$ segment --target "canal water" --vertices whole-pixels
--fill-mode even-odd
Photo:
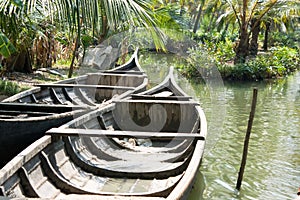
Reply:
[[[212,87],[214,80],[204,83],[194,83],[186,79],[178,73],[177,80],[186,92],[199,101],[206,114],[208,125],[208,137],[205,152],[197,178],[189,198],[191,200],[287,200],[294,199],[300,184],[300,72],[285,78],[270,82],[219,82]],[[250,139],[248,157],[243,180],[240,192],[235,191],[235,187],[242,155],[244,139],[247,127],[254,87],[258,87],[258,101]],[[153,85],[157,83],[166,75],[169,65],[174,65],[173,61],[160,55],[140,55],[140,63],[146,70]]]

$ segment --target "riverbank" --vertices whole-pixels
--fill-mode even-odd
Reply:
[[[6,95],[0,95],[0,101],[5,100],[3,99],[10,97]]]
[[[67,77],[63,74],[67,74],[67,68],[55,68],[50,70],[48,69],[43,68],[38,70],[37,70],[32,73],[27,73],[15,72],[5,73],[0,80],[0,101],[1,101],[8,97],[30,88],[37,84],[48,82],[52,82],[64,79]]]
[[[283,47],[275,47],[267,52],[260,51],[257,56],[248,58],[245,63],[233,64],[234,53],[229,54],[228,52],[222,52],[221,48],[215,51],[209,51],[204,47],[191,50],[189,58],[185,60],[187,60],[187,65],[181,65],[179,68],[183,74],[190,78],[201,78],[201,74],[199,72],[205,70],[209,72],[210,66],[216,66],[221,75],[222,79],[225,80],[236,81],[234,80],[243,81],[254,81],[270,79],[275,79],[285,77],[291,74],[300,69],[300,52],[298,48]]]

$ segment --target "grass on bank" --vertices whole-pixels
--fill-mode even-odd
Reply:
[[[28,89],[30,88],[27,86],[22,86],[14,82],[5,80],[0,80],[0,94],[2,95],[11,96],[18,93]]]

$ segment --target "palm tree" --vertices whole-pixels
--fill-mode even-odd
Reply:
[[[196,33],[198,28],[199,28],[199,24],[201,20],[201,16],[203,11],[203,8],[205,4],[205,0],[201,0],[199,5],[198,8],[197,15],[196,15],[194,24],[193,29],[193,33]]]
[[[285,27],[293,21],[299,16],[299,2],[291,0],[267,0],[263,1],[259,0],[227,0],[228,7],[225,11],[219,18],[217,21],[218,24],[222,26],[226,26],[237,23],[239,27],[239,40],[235,49],[236,53],[235,59],[235,63],[241,63],[245,62],[246,58],[249,54],[255,56],[258,51],[258,38],[261,28],[265,28],[265,33],[264,48],[267,49],[267,40],[270,29],[271,23],[279,22],[281,25],[281,27]]]
[[[3,0],[0,4],[0,14],[1,22],[0,27],[3,32],[18,49],[18,54],[20,54],[22,48],[26,50],[30,49],[37,33],[45,33],[51,27],[58,32],[62,33],[66,33],[69,39],[69,44],[75,44],[74,52],[81,43],[81,35],[84,34],[90,36],[97,39],[99,43],[111,35],[117,32],[140,26],[146,27],[154,38],[154,42],[157,48],[163,48],[163,35],[156,26],[156,22],[152,11],[146,2],[141,0],[75,0],[58,0],[54,1],[38,0],[26,0],[22,1],[14,0]],[[22,37],[29,41],[21,44],[25,47],[21,47],[19,40],[21,39],[19,35],[20,31],[20,26],[24,32]],[[73,73],[70,71],[69,76]],[[29,54],[24,55],[29,57]],[[13,33],[18,33],[17,35]]]
[[[300,14],[300,3],[299,1],[287,0],[289,1],[282,2],[277,4],[262,20],[261,26],[264,28],[264,35],[263,48],[266,52],[268,48],[268,39],[269,33],[271,30],[270,28],[272,24],[274,26],[273,30],[277,30],[285,32],[288,31],[294,31],[297,27],[294,26],[298,23],[297,19],[298,21]]]
[[[257,31],[257,27],[260,26],[260,21],[280,0],[267,0],[263,2],[259,0],[234,0],[236,1],[227,0],[228,3],[234,14],[239,26],[239,41],[236,50],[235,63],[244,63],[249,52],[249,45],[250,37],[254,30]]]

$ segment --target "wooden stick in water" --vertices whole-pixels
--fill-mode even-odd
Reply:
[[[248,148],[251,131],[254,117],[256,107],[257,97],[257,88],[254,88],[253,90],[253,94],[251,110],[248,122],[248,125],[246,134],[244,142],[244,146],[242,159],[239,173],[237,182],[236,187],[237,190],[240,190],[242,182],[244,172],[247,158]]]

